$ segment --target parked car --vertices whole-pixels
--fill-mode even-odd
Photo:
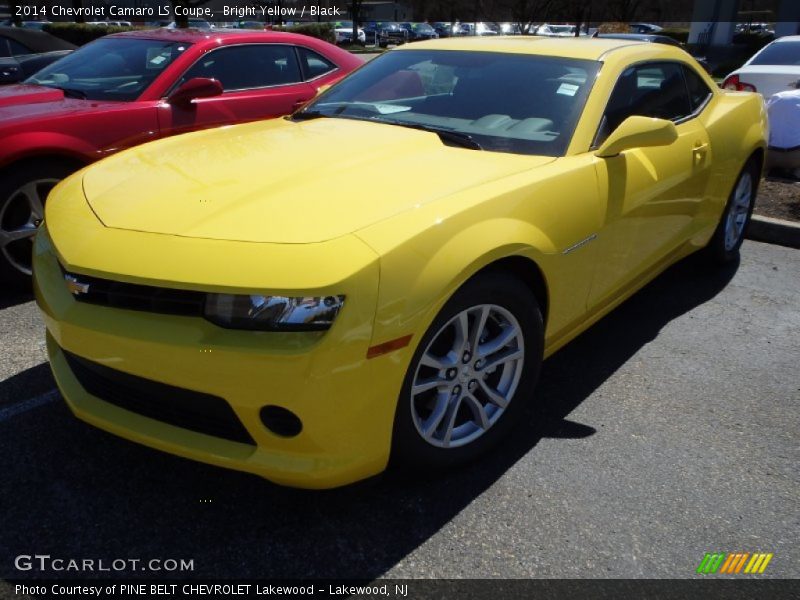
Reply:
[[[427,23],[414,23],[406,22],[399,25],[408,32],[408,37],[409,41],[416,41],[433,39],[437,39],[438,35],[433,27]]]
[[[22,28],[38,30],[41,31],[47,25],[52,23],[46,20],[39,20],[37,21],[23,21],[21,25]]]
[[[494,36],[500,33],[499,27],[496,24],[488,22],[461,22],[455,35],[476,36]]]
[[[597,32],[592,36],[596,38],[614,39],[643,41],[653,43],[658,43],[681,47],[682,47],[680,42],[671,37],[657,34],[631,33],[601,33]]]
[[[353,26],[353,21],[339,21],[334,24],[335,39],[337,44],[352,44]],[[366,43],[366,35],[365,30],[359,27],[358,30],[358,38],[357,43],[363,45]]]
[[[779,174],[800,181],[800,81],[797,82],[797,89],[778,92],[772,95],[767,102],[767,109],[770,126],[770,136],[767,160],[767,168],[772,169]]]
[[[770,35],[774,35],[775,31],[771,24],[765,23],[738,23],[735,27],[735,33]]]
[[[456,31],[460,28],[460,23],[456,22],[434,22],[432,26],[436,32],[439,38],[445,38],[457,35]]]
[[[377,22],[373,21],[367,23],[364,28],[365,33],[365,37],[369,42],[385,48],[390,44],[399,45],[407,42],[409,38],[408,33],[399,23],[393,22]]]
[[[202,461],[255,473],[281,484],[315,488],[334,487],[377,474],[391,461],[419,471],[466,463],[508,437],[532,399],[541,362],[675,262],[701,248],[718,262],[735,262],[753,206],[766,146],[766,114],[759,96],[723,91],[685,52],[667,45],[611,40],[510,42],[474,37],[443,49],[439,40],[409,44],[375,58],[291,117],[160,140],[113,156],[64,181],[53,193],[35,243],[35,290],[47,330],[47,348],[56,383],[77,417],[129,440]],[[416,185],[385,185],[401,178]]]
[[[551,37],[575,37],[577,27],[573,25],[554,25],[545,23],[537,27],[534,33],[535,35]]]
[[[120,27],[131,27],[132,23],[129,21],[89,21],[85,24],[91,25],[107,27],[113,27],[111,26]]]
[[[782,37],[768,44],[754,55],[740,68],[728,75],[722,85],[724,89],[758,92],[767,100],[775,93],[795,88],[800,80],[800,35]]]
[[[673,38],[668,36],[655,34],[618,33],[602,33],[596,32],[591,36],[597,38],[616,39],[642,41],[653,43],[659,43],[683,48],[682,44]],[[707,72],[711,73],[711,68],[705,57],[693,56]]]
[[[664,29],[660,26],[648,23],[638,23],[634,22],[629,24],[632,33],[649,34],[656,34]]]
[[[216,26],[212,23],[204,19],[190,18],[188,21],[188,27],[196,29],[207,30],[215,29]],[[171,21],[164,26],[168,29],[174,29],[178,28],[176,21]]]
[[[518,23],[505,22],[497,24],[502,35],[522,35],[522,30]]]
[[[72,52],[77,46],[42,31],[13,27],[0,27],[0,84],[15,83],[31,75],[42,68]]]
[[[0,87],[0,216],[0,278],[4,283],[25,284],[30,272],[30,245],[48,192],[61,178],[93,161],[130,146],[166,136],[215,126],[268,118],[290,113],[315,96],[320,86],[331,84],[364,62],[359,58],[328,43],[310,37],[280,32],[216,31],[154,29],[109,35],[84,46],[25,80],[24,84]]]

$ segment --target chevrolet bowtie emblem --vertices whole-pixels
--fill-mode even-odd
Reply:
[[[66,282],[67,288],[70,293],[77,296],[77,295],[84,294],[89,292],[90,284],[81,282],[75,277],[71,275],[65,275],[64,278]]]

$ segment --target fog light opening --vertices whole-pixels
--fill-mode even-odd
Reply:
[[[260,412],[260,417],[263,423],[268,430],[277,435],[284,437],[296,437],[302,430],[302,422],[296,415],[287,409],[277,406],[269,405],[263,407]]]

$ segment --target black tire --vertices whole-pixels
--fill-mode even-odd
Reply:
[[[526,409],[530,407],[542,360],[544,332],[542,315],[532,291],[520,280],[501,272],[486,272],[470,280],[459,289],[441,310],[421,340],[409,366],[396,409],[392,445],[392,463],[403,468],[425,471],[446,468],[469,462],[487,451],[507,436],[509,431]],[[441,390],[436,389],[429,400],[422,394],[412,398],[411,391],[418,369],[430,369],[419,364],[434,338],[441,339],[442,329],[457,315],[469,309],[480,311],[479,305],[492,305],[511,313],[518,323],[524,348],[523,357],[517,367],[521,371],[515,391],[510,388],[507,406],[486,429],[478,427],[477,421],[470,424],[468,420],[463,426],[482,430],[476,439],[455,447],[440,447],[427,440],[418,427],[419,401],[436,404]],[[488,410],[498,411],[497,406],[487,401],[484,407]],[[489,400],[478,384],[474,389],[485,400]],[[477,382],[465,380],[464,389]],[[490,379],[494,374],[481,376],[491,385]],[[465,411],[474,412],[467,401]],[[474,326],[476,321],[468,316],[469,323]],[[449,391],[444,391],[444,398],[450,398]],[[460,377],[461,363],[458,368]]]
[[[55,184],[76,170],[78,166],[67,163],[43,159],[40,163],[33,161],[7,167],[0,176],[0,282],[6,287],[21,290],[30,290],[31,280],[29,272],[33,237],[8,241],[11,232],[26,229],[40,218],[31,211],[25,188],[32,185],[43,206],[46,196]]]
[[[756,200],[761,171],[761,166],[753,156],[742,168],[735,182],[717,227],[706,249],[707,256],[714,262],[721,264],[726,264],[738,259],[739,251],[747,232]],[[750,200],[743,226],[733,244],[728,237],[729,219],[733,218],[732,214],[737,208],[736,196],[742,181],[745,177],[750,177]]]

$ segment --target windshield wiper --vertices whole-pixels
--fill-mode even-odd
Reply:
[[[332,116],[319,111],[301,111],[287,117],[290,120],[295,121],[310,120],[320,118],[326,118]]]
[[[81,99],[87,99],[87,94],[83,91],[78,89],[62,87],[54,85],[43,84],[36,82],[28,82],[36,85],[40,85],[44,87],[61,90],[64,94],[65,98],[66,97]]]
[[[468,134],[447,129],[443,129],[422,124],[408,123],[391,120],[376,120],[379,122],[396,125],[408,128],[420,130],[437,134],[442,141],[452,143],[462,147],[477,150],[483,150],[482,146]]]
[[[66,97],[81,99],[87,99],[87,95],[84,91],[72,88],[66,88],[60,87],[57,89],[61,89]]]

